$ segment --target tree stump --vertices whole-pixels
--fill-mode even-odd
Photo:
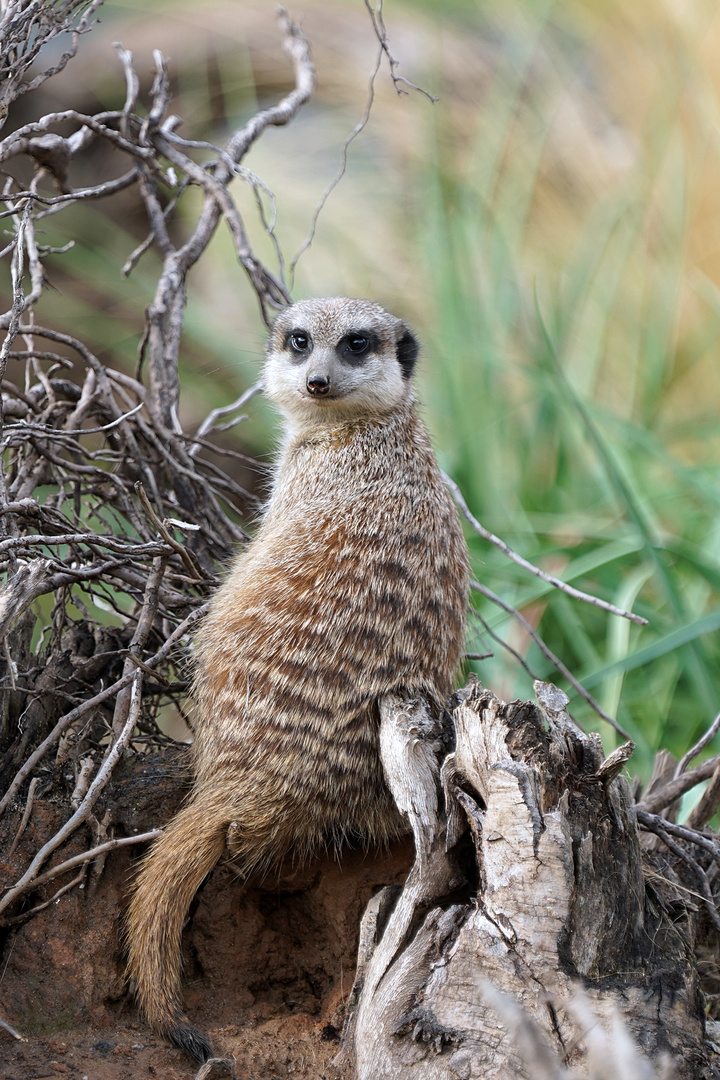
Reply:
[[[621,770],[633,744],[604,759],[599,735],[584,735],[565,711],[566,695],[548,684],[536,683],[537,702],[502,703],[474,681],[453,702],[454,750],[446,755],[441,723],[432,718],[425,702],[387,698],[382,703],[381,747],[387,779],[399,805],[408,815],[416,843],[416,861],[402,891],[384,890],[368,905],[361,930],[358,971],[338,1065],[354,1061],[357,1080],[520,1079],[561,1074],[541,1069],[543,1054],[584,1076],[588,1067],[587,1016],[594,1016],[604,1029],[621,1017],[636,1043],[650,1060],[672,1059],[675,1076],[694,1080],[715,1075],[704,1042],[703,1014],[693,955],[696,908],[689,891],[658,875],[646,877],[632,798]],[[535,1040],[534,1062],[505,1011],[498,1017],[498,991],[518,1003]],[[584,991],[585,1005],[577,1005],[577,986]]]

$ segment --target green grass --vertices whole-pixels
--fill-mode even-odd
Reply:
[[[650,621],[643,629],[605,615],[532,580],[471,536],[476,575],[536,623],[543,638],[639,744],[634,764],[646,773],[661,744],[681,755],[720,709],[720,595],[717,385],[682,415],[673,412],[679,386],[692,379],[720,338],[716,289],[710,287],[711,304],[697,302],[694,268],[687,255],[689,223],[694,213],[680,116],[666,105],[677,85],[663,93],[661,119],[649,116],[652,138],[639,143],[638,158],[630,172],[590,201],[568,245],[563,214],[557,214],[558,244],[544,252],[553,221],[534,222],[546,192],[547,144],[554,109],[568,89],[571,75],[545,10],[512,27],[520,42],[508,64],[500,60],[478,119],[472,154],[463,161],[441,104],[428,131],[428,159],[416,223],[436,305],[429,327],[431,344],[424,391],[437,443],[476,516],[530,559],[611,602],[632,607]],[[473,664],[486,684],[515,697],[530,694],[530,678],[496,648],[497,658]],[[483,600],[476,606],[494,628],[524,654],[534,674],[562,683],[535,645]],[[538,103],[528,99],[528,85],[538,81],[539,52],[553,60],[543,88],[547,114],[538,118]],[[598,726],[588,706],[573,696],[572,708],[583,723]],[[696,325],[684,326],[689,292],[699,312]]]
[[[374,118],[350,150],[348,174],[325,207],[315,242],[299,264],[296,296],[343,291],[374,296],[413,321],[424,343],[421,396],[443,467],[458,481],[475,516],[528,558],[581,588],[646,616],[648,627],[634,626],[559,594],[468,533],[476,576],[526,615],[553,650],[639,744],[632,767],[646,774],[660,745],[682,755],[720,709],[720,488],[720,381],[716,359],[720,336],[720,264],[711,244],[720,184],[720,108],[705,36],[714,8],[699,0],[685,21],[644,0],[639,9],[579,0],[476,4],[424,2],[385,6],[389,31],[412,19],[427,31],[427,54],[409,53],[402,72],[441,94],[435,107],[418,96],[399,101],[379,90]],[[147,255],[126,283],[118,270],[138,240],[101,211],[86,207],[72,219],[79,246],[53,263],[62,269],[61,294],[44,297],[38,317],[58,326],[68,322],[104,358],[132,369],[145,306],[152,298],[158,257]],[[182,368],[184,420],[190,425],[256,379],[264,332],[224,231],[190,279]],[[248,161],[278,193],[280,237],[290,257],[304,237],[315,202],[335,170],[342,139],[363,112],[365,94],[325,74],[314,104],[296,124],[267,136]],[[564,684],[527,635],[505,613],[475,597],[481,616],[524,657],[534,675]],[[531,696],[531,679],[510,655],[494,646],[494,659],[473,664],[485,684],[505,698]],[[255,101],[245,44],[237,66],[223,54],[218,65],[225,98],[237,113]],[[191,100],[207,83],[202,72],[185,71],[180,80],[190,138],[217,138],[206,103]],[[269,411],[256,400],[251,421],[232,436],[245,447],[267,453],[273,438]],[[571,708],[581,723],[600,729],[610,750],[616,736],[574,695]],[[68,214],[48,219],[48,242],[63,242]],[[466,40],[477,48],[466,71],[453,68]],[[190,194],[181,211],[186,225],[195,205]],[[479,631],[469,648],[482,652],[487,643]],[[243,213],[250,213],[251,198],[238,187]],[[278,93],[273,85],[257,89],[261,101]],[[258,243],[259,226],[249,219],[249,235]]]

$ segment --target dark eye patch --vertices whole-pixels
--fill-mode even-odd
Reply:
[[[350,364],[361,364],[366,357],[377,349],[378,345],[377,335],[369,331],[351,331],[342,338],[338,344],[337,351],[339,358],[343,361]]]
[[[307,355],[312,351],[313,345],[312,339],[309,333],[300,329],[294,329],[287,333],[285,337],[285,347],[297,355]]]

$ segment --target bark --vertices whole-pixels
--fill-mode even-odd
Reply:
[[[712,1077],[704,1040],[703,1012],[693,956],[696,907],[673,875],[646,877],[635,812],[627,783],[619,773],[629,751],[604,759],[599,736],[582,734],[565,711],[566,695],[544,684],[535,684],[539,702],[502,703],[476,683],[470,683],[453,710],[455,749],[442,760],[443,746],[422,702],[384,701],[382,712],[382,749],[387,778],[399,805],[408,812],[416,842],[416,862],[399,897],[386,891],[373,899],[363,920],[357,978],[338,1066],[354,1060],[357,1079],[430,1080],[481,1077],[487,1080],[561,1075],[560,1063],[585,1076],[592,1043],[577,1020],[592,1014],[606,1028],[619,1016],[647,1058],[672,1057],[677,1077]],[[521,1005],[524,1031],[519,1036],[496,990]],[[632,1076],[655,1075],[646,1060]]]

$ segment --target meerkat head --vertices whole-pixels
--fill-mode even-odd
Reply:
[[[365,416],[386,413],[408,398],[411,392],[410,380],[418,353],[417,341],[404,323],[371,301],[343,298],[302,300],[281,312],[272,327],[263,375],[265,392],[277,405],[294,427],[326,425]]]

